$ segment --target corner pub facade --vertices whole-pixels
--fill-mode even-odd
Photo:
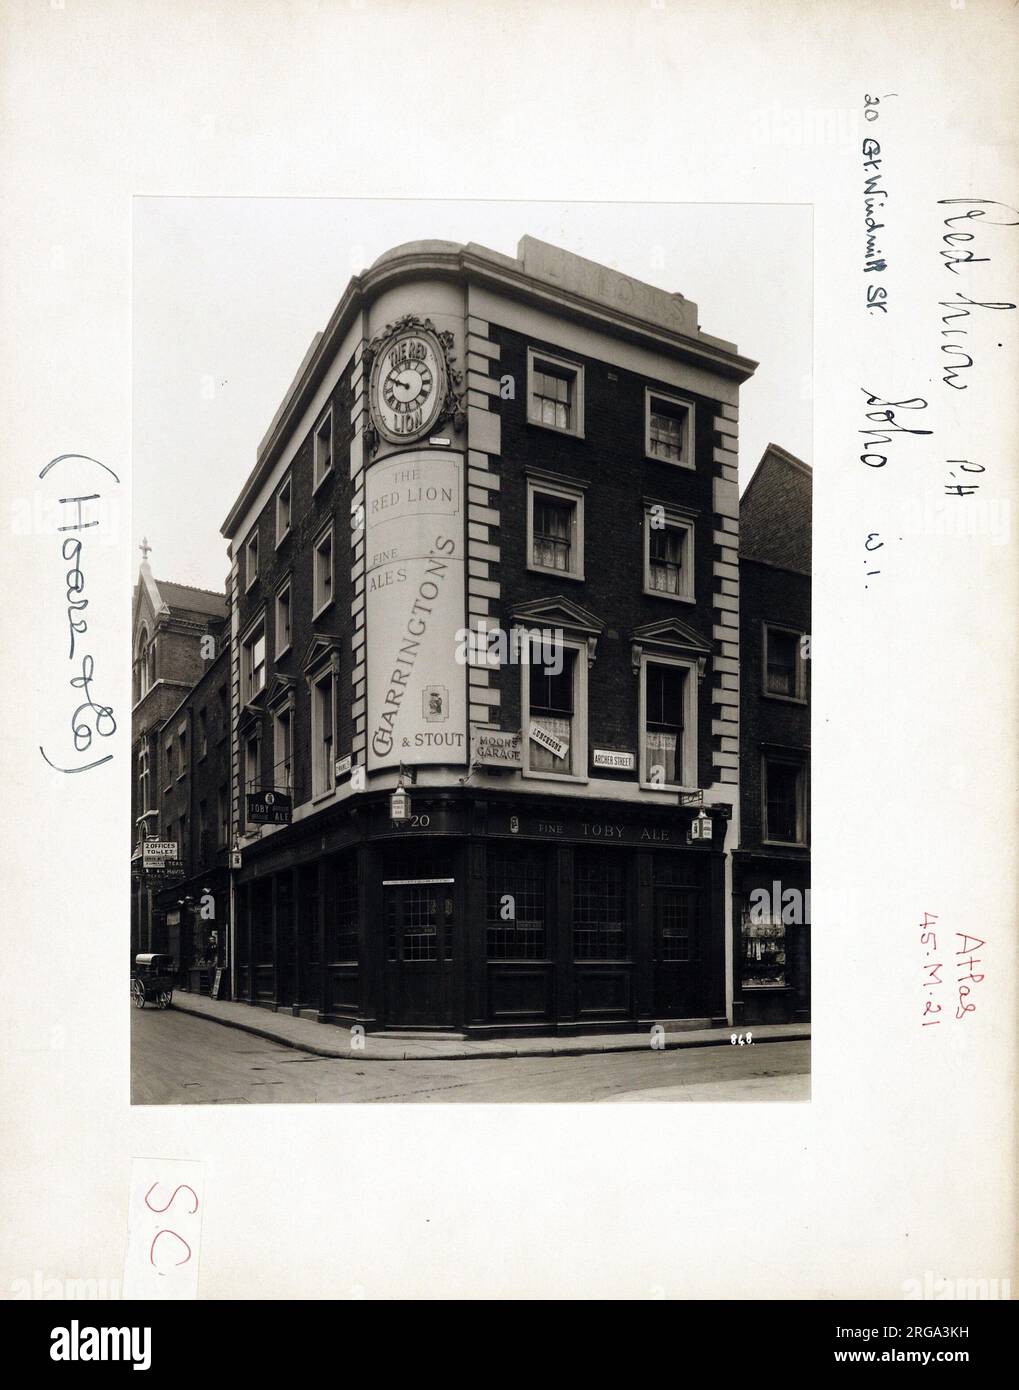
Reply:
[[[317,336],[257,452],[256,464],[221,529],[230,544],[233,855],[230,968],[234,999],[363,1029],[456,1030],[472,1035],[584,1031],[729,1021],[733,1002],[732,862],[739,831],[738,390],[756,365],[699,327],[694,303],[526,236],[515,259],[476,245],[423,240],[394,248],[350,282],[324,331]],[[252,824],[264,818],[267,793],[283,824]]]

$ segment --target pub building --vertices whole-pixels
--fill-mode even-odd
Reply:
[[[811,557],[812,473],[810,467],[774,443],[769,445],[741,499],[739,561],[741,581],[741,839],[734,856],[734,917],[736,941],[734,1023],[741,1024],[802,1021],[810,1016],[810,833],[809,828]]]
[[[229,613],[225,594],[155,579],[148,563],[149,546],[143,541],[143,557],[134,594],[132,628],[132,762],[133,843],[131,865],[131,952],[154,951],[171,955],[178,987],[210,994],[219,969],[221,996],[228,947],[230,803]]]
[[[739,600],[737,456],[739,386],[756,368],[734,345],[701,331],[695,303],[526,236],[513,258],[476,245],[423,240],[394,248],[349,282],[326,328],[317,335],[257,451],[255,465],[221,528],[230,545],[233,863],[230,961],[235,999],[364,1029],[454,1029],[472,1035],[582,1031],[729,1021],[733,1005],[732,857],[739,831]]]

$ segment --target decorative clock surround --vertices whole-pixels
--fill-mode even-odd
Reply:
[[[371,420],[367,441],[372,454],[377,450],[381,438],[391,443],[411,443],[432,432],[445,420],[452,418],[455,428],[462,428],[465,421],[459,389],[463,374],[454,366],[454,336],[451,331],[438,331],[431,320],[406,315],[389,324],[373,339],[366,352],[370,374],[369,396]]]

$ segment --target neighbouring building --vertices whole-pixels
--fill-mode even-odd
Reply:
[[[145,546],[133,603],[132,820],[132,957],[139,951],[163,951],[175,957],[181,987],[209,990],[214,969],[225,964],[228,945],[230,802],[230,659],[227,596],[152,578]]]
[[[734,857],[735,980],[734,1023],[792,1022],[810,1017],[810,686],[812,473],[809,466],[774,444],[768,447],[741,499],[739,544],[741,659],[741,837]]]
[[[739,388],[756,367],[731,344],[701,331],[695,303],[526,236],[515,259],[478,246],[424,240],[395,248],[350,282],[324,331],[316,336],[259,449],[254,467],[222,526],[230,545],[232,910],[230,964],[236,998],[322,1020],[378,1028],[455,1028],[479,1035],[727,1021],[747,982],[732,929],[732,902],[750,880],[732,881],[732,855],[739,842],[740,590],[783,562],[738,557],[737,451]],[[178,735],[168,708],[153,735],[157,743]]]

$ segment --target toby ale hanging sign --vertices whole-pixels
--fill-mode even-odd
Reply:
[[[273,790],[265,790],[247,794],[247,819],[250,824],[265,825],[279,825],[292,823],[292,801],[289,794]]]

